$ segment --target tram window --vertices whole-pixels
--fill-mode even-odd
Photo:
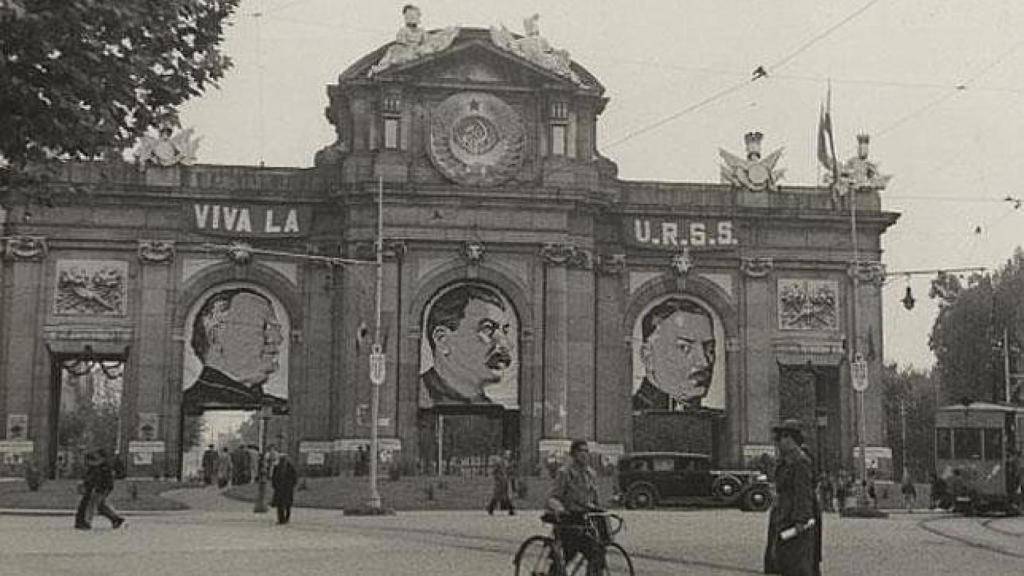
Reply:
[[[954,459],[980,459],[982,456],[982,430],[975,428],[956,428],[954,431]]]
[[[940,459],[950,459],[952,456],[951,429],[947,428],[936,428],[936,457]]]
[[[989,428],[984,430],[984,460],[1002,460],[1002,431],[997,428]]]

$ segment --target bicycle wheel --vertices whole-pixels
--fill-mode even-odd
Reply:
[[[605,565],[601,576],[634,576],[634,568],[631,559],[624,549],[618,544],[613,542],[605,545]]]
[[[529,537],[519,548],[514,558],[515,576],[558,576],[564,573],[564,569],[561,565],[561,557],[556,548],[552,538],[537,535]]]
[[[631,559],[622,547],[616,543],[610,543],[604,546],[604,553],[605,557],[603,570],[601,572],[601,576],[634,576],[635,573]],[[588,561],[580,554],[569,564],[570,572],[570,576],[588,576]]]

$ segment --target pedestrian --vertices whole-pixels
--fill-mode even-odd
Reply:
[[[913,506],[917,496],[915,485],[908,469],[904,467],[903,480],[901,486],[901,491],[904,505],[906,508],[908,513],[913,513]]]
[[[285,524],[289,523],[297,477],[297,472],[286,454],[282,453],[279,457],[271,478],[273,493],[271,505],[277,508],[277,524]]]
[[[247,461],[249,465],[249,474],[251,481],[255,482],[259,480],[260,457],[258,449],[255,445],[250,444],[246,446],[247,457]]]
[[[833,502],[835,487],[831,474],[823,473],[821,479],[820,483],[822,498],[823,509],[827,512],[835,512],[834,502]]]
[[[219,458],[216,450],[213,444],[210,444],[204,452],[202,458],[202,468],[203,480],[205,485],[211,485],[216,477]]]
[[[126,521],[112,509],[106,501],[114,486],[114,471],[104,449],[98,449],[87,457],[87,468],[84,481],[83,498],[76,513],[76,522],[75,527],[79,529],[91,529],[91,518],[90,509],[110,520],[113,529],[119,529]]]
[[[787,419],[772,429],[779,456],[775,474],[777,497],[770,514],[768,537],[765,552],[765,573],[787,576],[814,576],[816,572],[815,496],[810,461],[800,446],[803,442],[802,426],[798,420]]]
[[[931,488],[930,492],[931,504],[931,509],[946,509],[946,499],[947,488],[946,483],[940,475],[933,472],[931,476]]]
[[[845,511],[848,492],[848,479],[845,470],[841,469],[838,474],[835,490],[837,503],[837,511],[841,514]]]
[[[512,454],[510,450],[506,450],[494,465],[492,472],[493,481],[492,496],[486,508],[489,515],[493,515],[494,510],[496,506],[503,510],[507,509],[509,515],[514,515],[515,511],[512,498],[513,494],[513,482],[514,474],[511,457]]]
[[[217,486],[222,489],[228,485],[232,477],[233,462],[228,448],[224,447],[218,457],[217,474]]]

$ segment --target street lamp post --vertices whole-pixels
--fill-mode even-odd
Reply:
[[[269,406],[261,406],[259,414],[258,431],[259,455],[260,461],[257,470],[257,495],[255,501],[253,513],[264,513],[268,512],[268,507],[266,501],[266,490],[267,486],[266,471],[267,466],[266,459],[266,439],[268,424],[271,414],[271,410]]]
[[[380,387],[385,380],[386,358],[382,350],[381,341],[382,292],[383,286],[383,189],[382,178],[378,178],[378,214],[376,246],[376,288],[375,311],[375,330],[374,341],[370,358],[370,379],[372,384],[369,473],[370,491],[367,505],[373,511],[379,511],[382,507],[381,497],[378,491],[377,480],[379,454],[378,443],[378,427]]]

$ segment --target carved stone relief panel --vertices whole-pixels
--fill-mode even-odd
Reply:
[[[779,279],[777,307],[779,323],[779,328],[783,330],[838,330],[839,326],[838,306],[839,298],[839,283],[835,280],[801,279]]]
[[[128,262],[117,260],[59,260],[56,265],[55,284],[54,313],[60,315],[115,316],[125,316],[127,309],[127,294]]]

